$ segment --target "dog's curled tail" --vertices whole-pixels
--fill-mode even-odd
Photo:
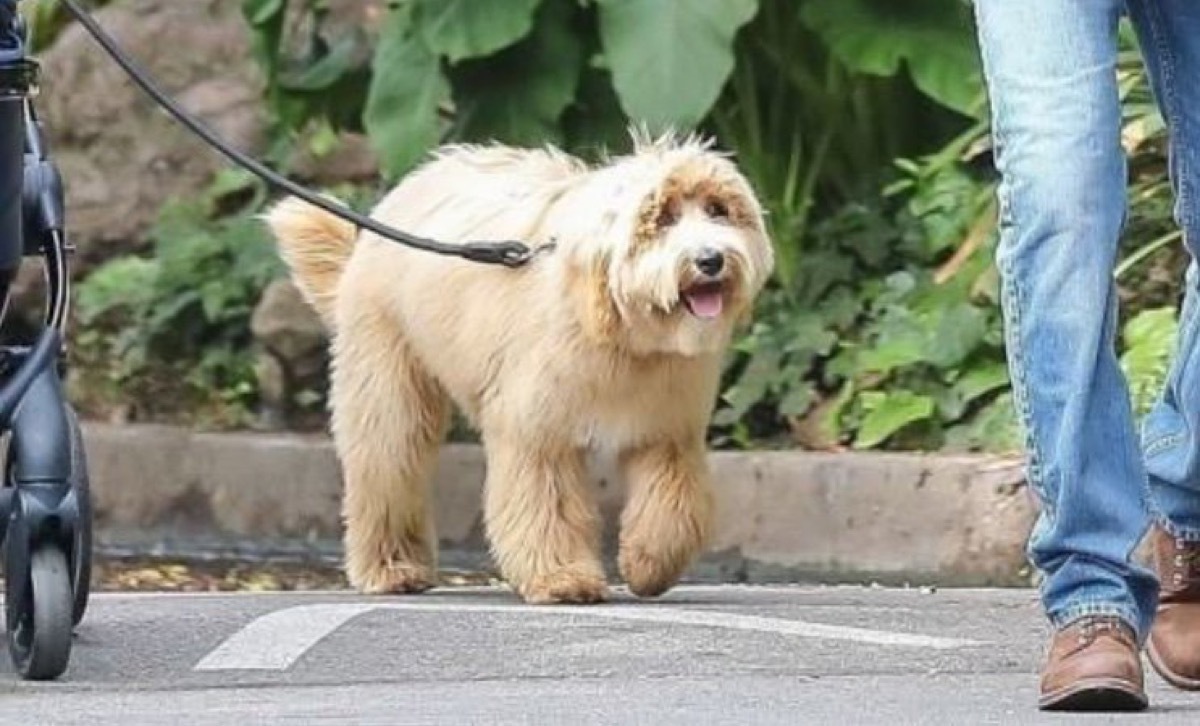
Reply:
[[[276,239],[281,255],[291,272],[293,280],[306,300],[311,304],[331,331],[334,327],[334,309],[338,283],[355,244],[357,229],[353,224],[293,196],[277,204],[263,216]]]

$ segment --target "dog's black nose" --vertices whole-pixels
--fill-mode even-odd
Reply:
[[[725,263],[725,258],[722,252],[711,248],[707,248],[701,252],[695,261],[696,267],[704,274],[710,276],[716,276],[723,270]]]

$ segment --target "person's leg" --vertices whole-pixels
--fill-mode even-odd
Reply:
[[[1143,438],[1151,501],[1156,528],[1151,540],[1162,587],[1158,614],[1149,643],[1151,661],[1167,680],[1184,688],[1200,688],[1200,338],[1200,273],[1196,264],[1200,256],[1200,91],[1200,4],[1193,0],[1128,0],[1129,11],[1140,40],[1155,94],[1170,132],[1170,173],[1176,196],[1176,217],[1193,260],[1186,276],[1177,350],[1163,393],[1144,423]]]
[[[1155,575],[1133,563],[1132,556],[1148,525],[1144,472],[1127,389],[1115,353],[1116,301],[1113,275],[1126,206],[1126,163],[1120,143],[1120,108],[1116,78],[1117,30],[1123,7],[1121,0],[976,0],[975,6],[992,116],[997,166],[1001,173],[999,266],[1009,365],[1017,406],[1026,434],[1029,479],[1043,506],[1028,547],[1031,560],[1043,575],[1043,607],[1061,637],[1069,631],[1093,643],[1092,621],[1121,622],[1133,631],[1102,659],[1140,697],[1141,673],[1132,645],[1148,633],[1158,591]],[[1056,640],[1043,682],[1044,707],[1070,701],[1067,690],[1097,674],[1088,668],[1059,668],[1061,658],[1074,652]],[[1108,655],[1119,650],[1122,660],[1118,668]]]

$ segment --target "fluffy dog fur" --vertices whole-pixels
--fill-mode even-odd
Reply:
[[[515,239],[554,247],[520,270],[481,265],[409,249],[357,229],[299,200],[285,200],[267,218],[298,286],[333,332],[331,398],[333,435],[345,476],[346,569],[353,586],[370,593],[423,591],[435,583],[436,553],[427,486],[454,402],[480,430],[487,452],[485,520],[492,551],[504,577],[528,602],[595,602],[605,597],[597,508],[585,480],[585,455],[590,447],[617,451],[630,493],[621,520],[619,568],[633,593],[653,597],[673,586],[704,543],[714,515],[704,439],[717,392],[722,353],[774,265],[759,203],[733,162],[697,139],[637,139],[635,152],[592,169],[557,150],[523,150],[498,146],[445,148],[400,183],[375,210],[376,218],[418,235],[448,241]]]

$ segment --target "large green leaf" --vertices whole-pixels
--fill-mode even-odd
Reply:
[[[384,29],[375,55],[373,75],[364,116],[364,123],[374,148],[380,157],[385,173],[394,178],[408,171],[440,139],[438,107],[449,98],[450,88],[442,70],[439,58],[411,28],[407,18],[401,12],[393,11]]]
[[[1161,390],[1170,368],[1171,358],[1176,346],[1178,331],[1177,312],[1172,306],[1141,311],[1125,325],[1123,332],[1124,350],[1119,361],[1127,378],[1134,408],[1140,414],[1147,412]]]
[[[1021,449],[1021,432],[1013,404],[1011,393],[1004,393],[963,424],[957,425],[947,430],[944,445],[947,450],[957,450],[982,451],[1011,454],[1019,453]]]
[[[962,363],[982,342],[987,332],[987,318],[982,310],[967,303],[961,303],[947,308],[937,309],[929,318],[932,329],[928,342],[929,349],[928,360],[936,366],[946,369],[955,367]]]
[[[363,41],[362,37],[356,34],[347,34],[339,39],[324,55],[317,59],[310,65],[303,66],[292,72],[281,73],[280,85],[290,91],[318,92],[327,90],[361,64],[361,48]]]
[[[1138,349],[1146,349],[1158,354],[1168,354],[1174,348],[1177,332],[1177,310],[1173,307],[1161,307],[1142,311],[1127,322],[1123,331],[1123,339],[1128,353]]]
[[[928,418],[934,413],[935,405],[933,398],[903,390],[899,390],[888,393],[874,392],[864,393],[861,397],[862,404],[868,411],[859,429],[854,446],[861,449],[875,447],[909,424]]]
[[[285,10],[286,0],[243,0],[243,13],[252,25],[258,25],[267,22]]]
[[[416,19],[419,31],[427,44],[434,52],[445,55],[453,64],[465,59],[486,56],[514,44],[526,36],[533,27],[534,13],[543,0],[418,0]]]
[[[781,356],[777,351],[769,350],[753,357],[737,381],[724,392],[723,399],[731,411],[733,418],[740,418],[767,395],[774,379],[780,370]]]
[[[888,309],[878,323],[878,334],[873,344],[861,351],[856,361],[858,372],[866,374],[886,374],[896,369],[922,362],[928,361],[934,352],[930,345],[929,334],[922,320],[908,308],[896,306]]]
[[[242,12],[252,29],[251,43],[253,52],[263,67],[269,81],[273,81],[278,70],[280,44],[282,39],[287,7],[287,0],[243,0]]]
[[[969,413],[969,407],[979,399],[1007,386],[1009,381],[1006,363],[1001,360],[987,359],[972,366],[953,382],[952,386],[938,390],[934,395],[937,402],[938,414],[942,421],[947,423],[958,421]]]
[[[602,42],[615,87],[626,114],[653,127],[672,126],[689,129],[699,123],[712,107],[734,66],[733,43],[737,31],[755,16],[759,0],[597,0],[600,10],[600,27]]]
[[[628,133],[628,122],[612,84],[611,76],[606,69],[587,66],[581,76],[575,102],[567,109],[562,121],[568,147],[582,154],[600,157],[607,153],[619,153],[628,149],[631,140]]]
[[[816,399],[816,395],[813,386],[801,383],[787,393],[779,403],[779,411],[781,415],[798,417],[808,411]]]
[[[554,0],[545,5],[532,35],[517,45],[483,60],[465,62],[451,71],[456,101],[458,135],[474,140],[492,140],[521,145],[537,145],[561,140],[560,118],[575,97],[582,68],[582,52],[571,28],[571,7],[567,3]]]
[[[926,361],[928,356],[928,349],[918,334],[886,340],[861,351],[856,361],[856,369],[862,373],[880,375],[889,373],[896,369]]]
[[[919,311],[898,303],[889,306],[877,324],[877,336],[872,346],[861,353],[858,363],[861,372],[880,374],[918,363],[928,363],[942,369],[954,369],[975,351],[984,340],[987,332],[987,318],[982,310],[967,303],[956,303]]]
[[[874,75],[889,76],[896,74],[905,64],[918,88],[938,102],[963,113],[972,112],[982,90],[979,56],[974,38],[969,5],[959,0],[921,0],[917,2],[897,2],[893,0],[809,0],[803,4],[802,17],[806,24],[821,36],[840,60],[853,70]]]
[[[964,403],[969,403],[980,397],[1009,385],[1009,376],[1007,367],[1004,361],[996,360],[973,368],[964,373],[954,386],[954,391],[960,396]]]

